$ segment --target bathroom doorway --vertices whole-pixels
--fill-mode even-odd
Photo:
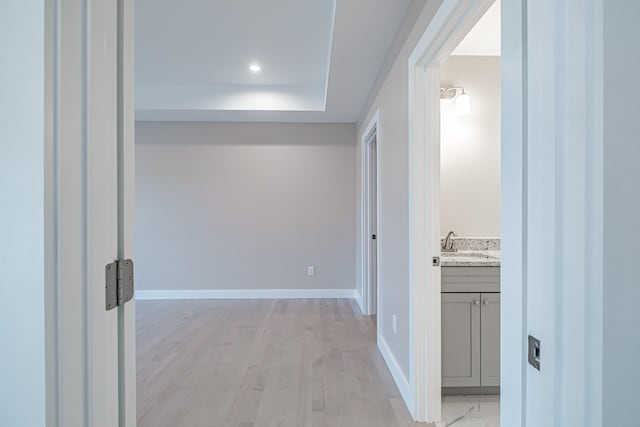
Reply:
[[[439,179],[441,287],[441,349],[442,425],[488,426],[498,427],[500,422],[500,288],[501,222],[500,107],[501,96],[500,1],[496,0],[456,48],[440,64],[440,175]]]
[[[500,407],[499,400],[501,343],[500,338],[500,221],[501,203],[500,144],[501,124],[500,111],[501,13],[499,0],[481,0],[470,2],[446,0],[409,58],[409,69],[410,245],[411,352],[410,369],[417,419],[448,425],[464,420],[465,425],[499,426]],[[494,70],[492,88],[487,90],[476,82],[473,73],[481,66]],[[459,74],[441,81],[441,67],[471,73],[472,79],[468,81]],[[479,144],[475,127],[490,127],[491,131]],[[523,315],[523,307],[513,307],[514,329]],[[472,43],[461,43],[478,31],[483,34]],[[442,144],[440,131],[444,130],[453,142]],[[488,40],[493,53],[477,52],[486,48]],[[453,51],[458,51],[456,59],[447,64]],[[486,92],[495,101],[492,107],[485,97]],[[452,114],[446,124],[441,112]],[[523,219],[513,212],[513,224]],[[490,65],[463,63],[487,61]],[[456,162],[455,168],[451,163],[441,163],[441,159]],[[491,147],[490,154],[484,150],[486,145]],[[485,193],[491,187],[491,198]],[[449,206],[441,211],[441,204]],[[483,265],[477,265],[482,256]],[[514,138],[513,145],[521,142]]]

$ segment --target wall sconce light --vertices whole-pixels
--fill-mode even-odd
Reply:
[[[455,103],[456,112],[460,115],[468,115],[471,111],[471,99],[469,95],[465,92],[464,88],[460,87],[454,87],[450,88],[440,88],[440,95],[441,99],[453,99]]]

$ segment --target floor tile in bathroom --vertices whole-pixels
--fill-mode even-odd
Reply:
[[[443,396],[442,409],[443,420],[436,424],[438,427],[499,427],[500,403],[500,395],[466,395],[464,396]]]

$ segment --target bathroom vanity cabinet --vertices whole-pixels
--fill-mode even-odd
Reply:
[[[442,267],[442,385],[446,391],[454,393],[478,392],[496,393],[500,383],[500,267]]]

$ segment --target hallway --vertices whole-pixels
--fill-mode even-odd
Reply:
[[[140,427],[279,426],[383,427],[425,425],[413,422],[375,344],[375,317],[363,317],[353,300],[217,300],[137,301],[137,341],[138,423]]]

